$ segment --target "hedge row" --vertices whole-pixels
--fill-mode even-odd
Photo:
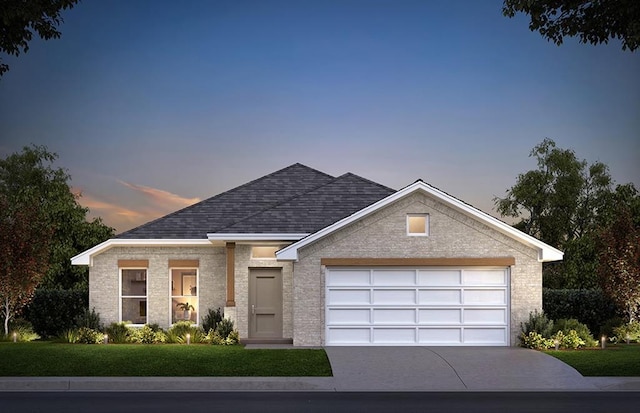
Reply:
[[[593,334],[600,334],[602,330],[607,324],[608,321],[621,315],[611,300],[603,294],[602,290],[558,289],[543,289],[543,309],[548,318],[556,320],[574,318],[587,325]]]
[[[24,316],[33,326],[35,332],[44,338],[48,338],[57,336],[63,333],[64,331],[75,327],[76,318],[84,313],[88,307],[88,294],[87,290],[79,290],[47,289],[41,288],[36,290],[33,300],[24,311]]]

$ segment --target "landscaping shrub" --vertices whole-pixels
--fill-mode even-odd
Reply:
[[[239,334],[237,330],[234,330],[234,323],[229,319],[224,318],[218,324],[215,329],[210,329],[207,338],[208,342],[214,345],[234,345],[239,343]]]
[[[560,348],[576,349],[585,346],[586,344],[585,340],[582,339],[575,330],[570,330],[566,333],[562,330],[558,330],[551,338],[554,347],[557,342]]]
[[[33,326],[35,332],[44,338],[54,337],[63,333],[64,331],[75,327],[75,319],[88,308],[88,292],[85,290],[70,290],[40,288],[36,290],[32,301],[24,312],[24,316]]]
[[[131,332],[130,340],[135,343],[146,344],[153,344],[162,343],[166,341],[166,336],[163,330],[156,324],[151,325],[145,325],[140,328],[133,328]]]
[[[125,343],[130,342],[130,338],[133,333],[131,329],[123,322],[116,323],[114,322],[109,325],[105,330],[105,332],[108,336],[108,340],[110,343],[121,344]]]
[[[36,340],[40,338],[40,337],[34,330],[30,322],[26,320],[21,318],[11,320],[9,324],[9,335],[7,336],[1,335],[3,336],[1,341],[13,341],[13,334],[16,333],[16,341],[21,342],[27,342]]]
[[[554,333],[562,332],[564,335],[564,339],[571,335],[572,336],[574,335],[584,342],[580,346],[585,346],[592,347],[597,345],[597,341],[595,340],[588,327],[584,324],[575,319],[559,319],[555,320],[553,329]],[[578,348],[568,345],[564,345],[561,343],[564,347],[571,348]],[[571,334],[572,330],[575,334]],[[576,341],[574,340],[571,345]]]
[[[202,343],[207,341],[207,335],[203,331],[203,330],[194,325],[189,321],[178,321],[166,332],[166,343],[187,343],[186,334],[190,334],[190,343]]]
[[[626,341],[626,338],[629,337],[630,342],[640,342],[640,322],[635,321],[615,328],[613,332],[615,336],[611,337],[611,338],[618,342],[622,342]]]
[[[234,329],[234,325],[233,321],[227,318],[223,318],[217,325],[215,330],[219,333],[220,336],[226,339],[233,331]]]
[[[550,319],[576,319],[587,325],[591,332],[600,332],[601,327],[605,325],[606,321],[620,315],[614,304],[601,290],[595,289],[586,290],[572,289],[543,289],[543,311]]]
[[[554,340],[552,339],[543,337],[541,334],[534,331],[530,331],[529,333],[522,333],[520,337],[522,346],[528,348],[539,350],[543,350],[551,348],[554,346]]]
[[[613,337],[615,335],[614,330],[617,327],[623,326],[627,322],[621,317],[613,317],[613,318],[606,320],[602,326],[600,327],[599,336]]]
[[[103,335],[101,332],[85,327],[81,327],[76,330],[77,336],[76,343],[81,344],[95,344],[103,342]]]
[[[207,313],[202,319],[202,327],[205,333],[209,333],[212,329],[215,330],[218,324],[223,318],[220,308],[214,310],[210,308]]]
[[[87,308],[80,314],[75,318],[74,323],[75,327],[85,327],[100,331],[104,330],[103,329],[99,314],[95,312],[95,308],[90,310]]]
[[[68,329],[63,332],[59,335],[57,337],[55,340],[56,342],[67,343],[73,344],[78,343],[79,337],[79,330],[77,329]]]

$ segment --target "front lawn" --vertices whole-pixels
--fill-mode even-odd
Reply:
[[[584,376],[615,376],[640,377],[640,345],[636,344],[620,344],[616,345],[609,345],[605,350],[597,349],[550,351],[545,351],[545,353],[557,358],[576,369]]]
[[[239,346],[188,345],[168,344],[156,345],[126,344],[92,345],[52,343],[48,342],[10,343],[0,343],[0,376],[7,376],[331,376],[332,372],[325,352],[321,349],[257,349],[247,350]]]

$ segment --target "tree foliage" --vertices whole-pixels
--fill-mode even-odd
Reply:
[[[5,214],[13,216],[27,205],[38,206],[38,218],[51,233],[48,251],[48,270],[42,280],[43,286],[66,288],[87,287],[87,267],[71,267],[70,257],[113,236],[114,230],[103,224],[99,218],[87,223],[86,216],[88,210],[77,203],[79,195],[72,193],[68,183],[70,177],[67,171],[61,168],[55,168],[51,165],[57,158],[57,154],[49,152],[44,146],[24,147],[22,152],[10,155],[5,159],[0,159],[0,194],[3,194],[8,204]]]
[[[502,216],[517,218],[515,227],[565,252],[563,263],[546,263],[543,270],[544,286],[550,288],[598,288],[597,264],[598,260],[596,245],[598,229],[607,225],[615,219],[617,205],[628,205],[633,217],[640,220],[640,198],[634,184],[617,185],[613,190],[613,183],[607,166],[599,162],[591,164],[578,158],[572,150],[557,148],[554,140],[546,139],[532,149],[530,155],[537,159],[537,169],[518,175],[515,185],[508,189],[504,198],[494,198],[496,209]]]
[[[564,36],[579,36],[580,42],[594,44],[607,43],[611,39],[620,39],[622,43],[622,49],[636,50],[640,44],[640,2],[634,0],[504,0],[502,12],[506,17],[513,17],[518,13],[524,13],[530,17],[529,27],[531,31],[538,31],[542,36],[558,45],[562,44]]]
[[[598,243],[598,254],[599,260],[598,271],[602,288],[617,305],[627,313],[630,323],[636,320],[640,313],[640,226],[634,220],[628,207],[622,203],[617,210],[617,217],[610,225],[599,232]]]
[[[50,229],[42,218],[42,212],[37,204],[26,204],[13,211],[5,195],[0,192],[0,237],[0,313],[4,321],[4,334],[8,336],[8,328],[9,322],[31,299],[36,288],[46,273],[48,265],[48,249],[50,233]]]
[[[44,40],[62,37],[58,28],[63,21],[61,11],[73,8],[80,0],[0,0],[0,52],[17,56],[22,52],[26,53],[29,48],[29,43],[32,39],[34,32]],[[9,70],[9,66],[0,60],[0,76]]]

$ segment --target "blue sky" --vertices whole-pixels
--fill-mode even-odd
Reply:
[[[107,223],[121,231],[297,162],[334,175],[351,172],[398,189],[420,178],[494,215],[492,199],[513,185],[518,174],[536,167],[529,155],[531,148],[548,136],[561,147],[573,149],[580,158],[607,163],[617,183],[640,182],[640,52],[622,51],[618,42],[593,47],[568,38],[560,48],[529,31],[526,17],[503,18],[500,0],[468,1],[339,0],[309,1],[84,1],[65,14],[61,40],[33,41],[27,54],[5,58],[12,68],[0,81],[0,157],[12,153],[31,143],[43,144],[61,156],[57,164],[70,169],[73,187],[83,192],[82,202]]]

